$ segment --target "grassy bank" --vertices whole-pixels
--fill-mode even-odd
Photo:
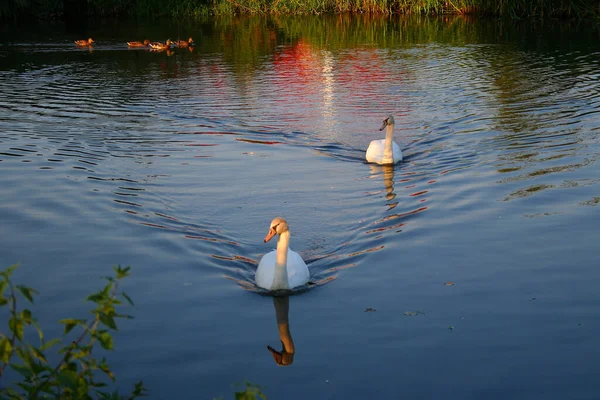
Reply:
[[[451,14],[489,15],[514,18],[573,18],[600,17],[600,2],[596,0],[300,0],[126,0],[5,0],[0,3],[0,19],[7,20],[20,18],[37,19],[60,19],[72,9],[80,16],[82,9],[91,17],[109,16],[114,17],[161,17],[194,18],[209,15],[266,14],[313,14],[336,13],[391,14],[389,13],[434,15]]]
[[[300,2],[293,0],[216,0],[212,5],[212,11],[218,14],[245,13],[310,14],[333,13],[390,13],[435,15],[446,14],[469,14],[507,16],[514,18],[531,17],[580,17],[600,15],[600,3],[596,0],[426,0],[305,0]]]

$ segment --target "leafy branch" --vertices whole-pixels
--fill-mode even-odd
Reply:
[[[63,337],[45,341],[43,333],[29,309],[17,310],[17,290],[30,303],[34,302],[33,295],[39,293],[33,289],[22,285],[14,285],[10,279],[12,273],[19,265],[13,265],[0,273],[0,307],[8,305],[10,309],[10,317],[8,323],[8,335],[0,331],[0,379],[8,366],[23,377],[13,386],[0,389],[0,399],[32,399],[49,398],[72,399],[91,399],[93,394],[102,399],[133,399],[146,395],[147,390],[141,381],[136,384],[130,395],[126,397],[120,396],[116,391],[111,393],[105,391],[106,381],[97,377],[99,370],[114,383],[115,377],[104,357],[98,360],[91,355],[96,342],[105,350],[113,350],[113,338],[110,331],[118,331],[116,319],[121,318],[131,319],[130,315],[120,313],[116,310],[123,305],[123,299],[132,306],[134,301],[124,292],[117,293],[120,281],[129,275],[130,267],[114,266],[115,277],[106,277],[107,285],[101,290],[88,296],[86,300],[95,303],[94,308],[90,312],[94,315],[90,323],[84,319],[64,319],[59,322],[65,326]],[[63,339],[76,327],[81,327],[81,332],[76,339],[58,349],[57,354],[64,354],[57,365],[52,368],[46,357],[49,351],[63,343]],[[27,342],[24,337],[25,327],[34,327],[39,337],[39,345],[35,346]]]

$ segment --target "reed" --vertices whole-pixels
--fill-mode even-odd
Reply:
[[[340,14],[344,13],[363,14],[390,14],[394,13],[426,15],[457,14],[492,15],[516,19],[528,17],[544,18],[549,17],[575,18],[600,17],[600,2],[596,0],[166,0],[88,0],[89,14],[93,16],[166,16],[181,18],[198,18],[209,15],[266,14]],[[0,4],[0,19],[5,20],[21,16],[37,18],[60,15],[67,1],[63,0],[2,0]]]
[[[303,14],[346,13],[389,14],[393,13],[435,15],[446,14],[468,14],[506,16],[513,18],[534,17],[575,17],[600,16],[600,3],[596,0],[306,0],[302,1],[294,0],[213,0],[211,11],[216,14],[239,13]]]

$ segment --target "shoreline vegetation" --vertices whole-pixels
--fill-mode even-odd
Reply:
[[[194,19],[211,15],[278,14],[312,15],[349,13],[356,14],[396,14],[441,15],[456,14],[507,17],[512,19],[531,18],[600,18],[600,2],[596,0],[300,0],[170,0],[166,2],[158,0],[5,0],[0,3],[0,21],[23,20],[48,20],[67,19],[71,15],[81,18],[86,15],[91,18],[98,17],[145,17],[166,17]]]

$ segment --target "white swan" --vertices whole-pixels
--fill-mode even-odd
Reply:
[[[310,275],[307,266],[299,254],[289,249],[290,232],[286,220],[279,216],[272,221],[267,235],[264,240],[266,244],[274,235],[279,234],[277,245],[277,249],[266,254],[261,259],[255,275],[255,283],[260,287],[269,290],[279,290],[292,289],[304,285],[308,282]]]
[[[371,163],[384,164],[394,164],[402,160],[402,153],[398,145],[393,140],[393,130],[395,122],[393,116],[391,115],[383,121],[380,131],[387,127],[386,132],[386,138],[384,139],[371,141],[366,153],[366,160]]]

